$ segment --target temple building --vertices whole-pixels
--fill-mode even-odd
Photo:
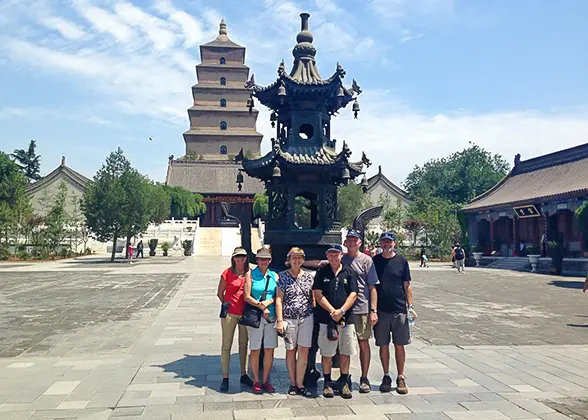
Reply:
[[[380,205],[387,201],[393,206],[406,206],[410,205],[410,200],[407,193],[391,181],[383,174],[381,165],[379,165],[377,173],[369,178],[368,179],[367,193],[371,202],[375,206]],[[369,225],[370,229],[379,232],[383,230],[381,226],[382,220],[382,216],[380,216],[371,221]]]
[[[585,240],[579,232],[576,217],[574,212],[584,201],[588,201],[588,143],[579,146],[523,161],[516,155],[513,169],[495,186],[466,205],[462,210],[469,219],[468,236],[471,244],[481,244],[486,255],[495,251],[496,256],[517,256],[522,246],[527,247],[531,246],[540,247],[543,233],[547,234],[547,241],[564,241],[567,257],[581,257],[586,250],[583,245]]]
[[[259,157],[262,134],[256,130],[257,110],[248,108],[249,91],[244,87],[249,77],[249,67],[244,64],[246,48],[234,43],[229,37],[224,19],[220,24],[219,35],[215,40],[200,46],[201,63],[196,66],[197,84],[192,87],[193,106],[188,109],[190,128],[183,136],[185,143],[185,156],[177,159],[170,155],[166,179],[166,184],[172,186],[181,186],[193,192],[203,195],[208,211],[200,219],[200,226],[219,226],[223,214],[220,207],[222,201],[233,203],[252,210],[254,194],[264,191],[263,183],[245,176],[241,191],[236,190],[235,180],[240,166],[234,162],[234,158],[243,148],[245,154],[252,158]]]

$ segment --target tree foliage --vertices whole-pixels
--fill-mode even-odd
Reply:
[[[351,181],[348,185],[339,187],[338,190],[338,213],[341,224],[344,227],[350,228],[353,224],[353,220],[364,210],[372,205],[368,194],[365,194],[362,189],[361,185]]]
[[[159,184],[151,184],[150,186],[151,202],[153,203],[151,216],[150,221],[155,224],[158,225],[169,218],[171,210],[171,197],[166,190],[163,185]]]
[[[7,154],[0,152],[0,243],[3,241],[8,244],[10,234],[14,229],[16,224],[20,223],[30,212],[30,208],[29,201],[25,194],[27,186],[27,180],[17,164],[11,160]]]
[[[422,197],[438,197],[453,203],[466,203],[475,197],[485,192],[501,180],[509,170],[509,164],[499,155],[494,155],[472,143],[470,147],[455,153],[446,158],[434,159],[427,162],[422,166],[417,165],[405,180],[404,185],[411,198]]]
[[[588,251],[588,201],[586,201],[576,209],[575,213],[578,223],[578,227],[581,233],[584,240],[584,249]]]
[[[67,225],[69,221],[69,216],[66,210],[67,190],[68,192],[67,185],[62,181],[59,185],[57,194],[45,218],[45,236],[49,250],[54,255],[58,253],[58,249],[68,234],[67,229]]]
[[[202,195],[193,193],[185,188],[177,186],[175,187],[164,185],[163,188],[170,197],[171,201],[170,216],[180,220],[182,217],[193,218],[203,215],[206,211],[206,206]]]
[[[268,197],[266,192],[260,193],[255,194],[254,198],[253,209],[253,213],[254,217],[259,217],[264,221],[268,213]]]
[[[37,155],[35,151],[36,147],[36,143],[35,140],[31,140],[27,149],[18,149],[14,150],[12,156],[17,162],[21,169],[24,173],[29,183],[39,180],[41,178],[40,173],[40,155]]]

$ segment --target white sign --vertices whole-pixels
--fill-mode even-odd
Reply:
[[[506,212],[499,212],[498,215],[500,217],[504,217],[506,216]]]
[[[557,204],[557,210],[561,210],[568,209],[568,204],[564,203],[565,204]]]

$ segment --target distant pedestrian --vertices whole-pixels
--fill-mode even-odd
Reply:
[[[465,262],[466,258],[464,249],[460,247],[462,246],[458,243],[455,248],[454,250],[455,258],[455,262],[458,273],[465,273]]]
[[[420,267],[427,267],[428,265],[427,263],[428,259],[426,255],[426,251],[424,246],[425,245],[421,246],[420,255]]]
[[[130,243],[128,243],[127,248],[127,256],[129,260],[129,263],[132,264],[132,262],[134,254],[134,249]]]
[[[137,246],[137,253],[136,258],[140,258],[139,257],[140,254],[141,258],[144,258],[143,252],[144,246],[143,242],[141,239]]]

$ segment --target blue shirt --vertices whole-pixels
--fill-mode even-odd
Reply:
[[[265,277],[260,271],[258,267],[251,271],[252,284],[251,291],[251,297],[259,301],[260,301],[266,285],[267,279],[268,275],[270,278],[265,300],[275,299],[277,286],[278,274],[268,269]],[[269,306],[270,316],[271,320],[276,318],[275,310],[275,302]]]

